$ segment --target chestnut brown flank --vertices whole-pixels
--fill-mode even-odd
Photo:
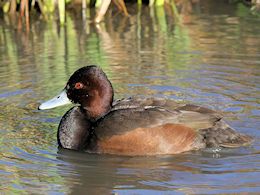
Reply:
[[[130,131],[122,135],[115,135],[111,137],[103,139],[98,141],[98,151],[102,153],[118,154],[131,155],[143,155],[166,154],[175,154],[187,151],[194,149],[194,143],[196,139],[196,132],[192,129],[183,125],[177,124],[166,124],[151,128],[138,128]]]

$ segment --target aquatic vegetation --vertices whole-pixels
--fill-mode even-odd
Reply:
[[[18,29],[22,29],[22,24],[25,22],[26,29],[29,30],[30,22],[30,15],[36,13],[40,14],[41,18],[45,19],[58,20],[61,25],[65,25],[66,21],[66,12],[71,9],[82,9],[82,18],[86,17],[86,13],[90,13],[90,9],[95,9],[97,15],[93,18],[90,18],[91,22],[100,23],[104,18],[109,9],[109,8],[121,13],[125,16],[129,16],[128,10],[127,8],[128,4],[137,4],[137,8],[143,4],[147,6],[154,7],[162,7],[165,9],[159,9],[168,13],[170,8],[172,17],[178,21],[180,20],[178,10],[187,15],[190,12],[192,5],[197,3],[201,0],[150,0],[148,5],[147,2],[149,1],[136,0],[132,0],[126,1],[127,3],[123,0],[58,0],[5,0],[0,2],[0,10],[5,14],[9,14],[14,16],[18,16]],[[252,12],[257,16],[257,10],[259,10],[260,0],[250,0],[246,1],[242,1],[250,4]],[[241,2],[241,0],[229,1],[235,3]]]

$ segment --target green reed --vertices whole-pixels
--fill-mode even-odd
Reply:
[[[29,27],[29,16],[33,13],[38,13],[42,15],[44,19],[58,19],[60,24],[60,25],[64,25],[66,21],[66,12],[68,7],[73,8],[78,8],[82,9],[82,14],[86,13],[86,9],[92,8],[96,9],[96,17],[90,19],[97,23],[102,21],[108,9],[112,7],[117,7],[117,10],[123,14],[123,15],[128,16],[127,4],[125,4],[124,0],[61,0],[2,0],[0,3],[0,9],[4,14],[17,15],[19,16],[19,22],[18,27],[20,29],[25,20],[27,30]],[[150,0],[148,5],[144,4],[147,6],[154,7],[169,7],[172,11],[172,17],[174,17],[175,21],[180,21],[177,5],[193,4],[193,0]],[[251,0],[251,9],[252,13],[258,13],[260,13],[256,11],[260,4],[260,0]],[[135,3],[139,6],[143,4],[143,0],[133,0],[128,3]],[[231,0],[230,2],[237,3],[243,0]],[[256,14],[254,15],[260,15]]]

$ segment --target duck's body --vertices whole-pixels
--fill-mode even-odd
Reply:
[[[75,72],[69,81],[66,88],[68,97],[71,97],[72,101],[82,104],[69,110],[63,117],[60,123],[58,133],[58,142],[61,147],[76,150],[85,150],[89,152],[117,154],[122,155],[142,155],[173,154],[209,147],[237,147],[249,144],[252,140],[249,136],[241,134],[235,131],[225,123],[219,114],[209,109],[194,105],[178,103],[171,100],[156,98],[152,98],[134,97],[113,102],[113,89],[102,70],[93,65],[89,67],[85,67]],[[41,107],[46,108],[46,104]],[[84,82],[83,78],[88,80]]]

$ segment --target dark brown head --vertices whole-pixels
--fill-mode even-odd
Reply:
[[[87,116],[90,118],[98,118],[102,116],[108,112],[111,108],[113,100],[113,89],[111,84],[104,72],[98,67],[94,65],[83,67],[74,72],[73,74],[69,79],[66,86],[60,95],[57,96],[51,100],[40,105],[39,109],[47,109],[66,104],[69,100],[76,104],[80,104],[82,108],[86,111]],[[60,101],[61,99],[61,103],[55,103]]]

